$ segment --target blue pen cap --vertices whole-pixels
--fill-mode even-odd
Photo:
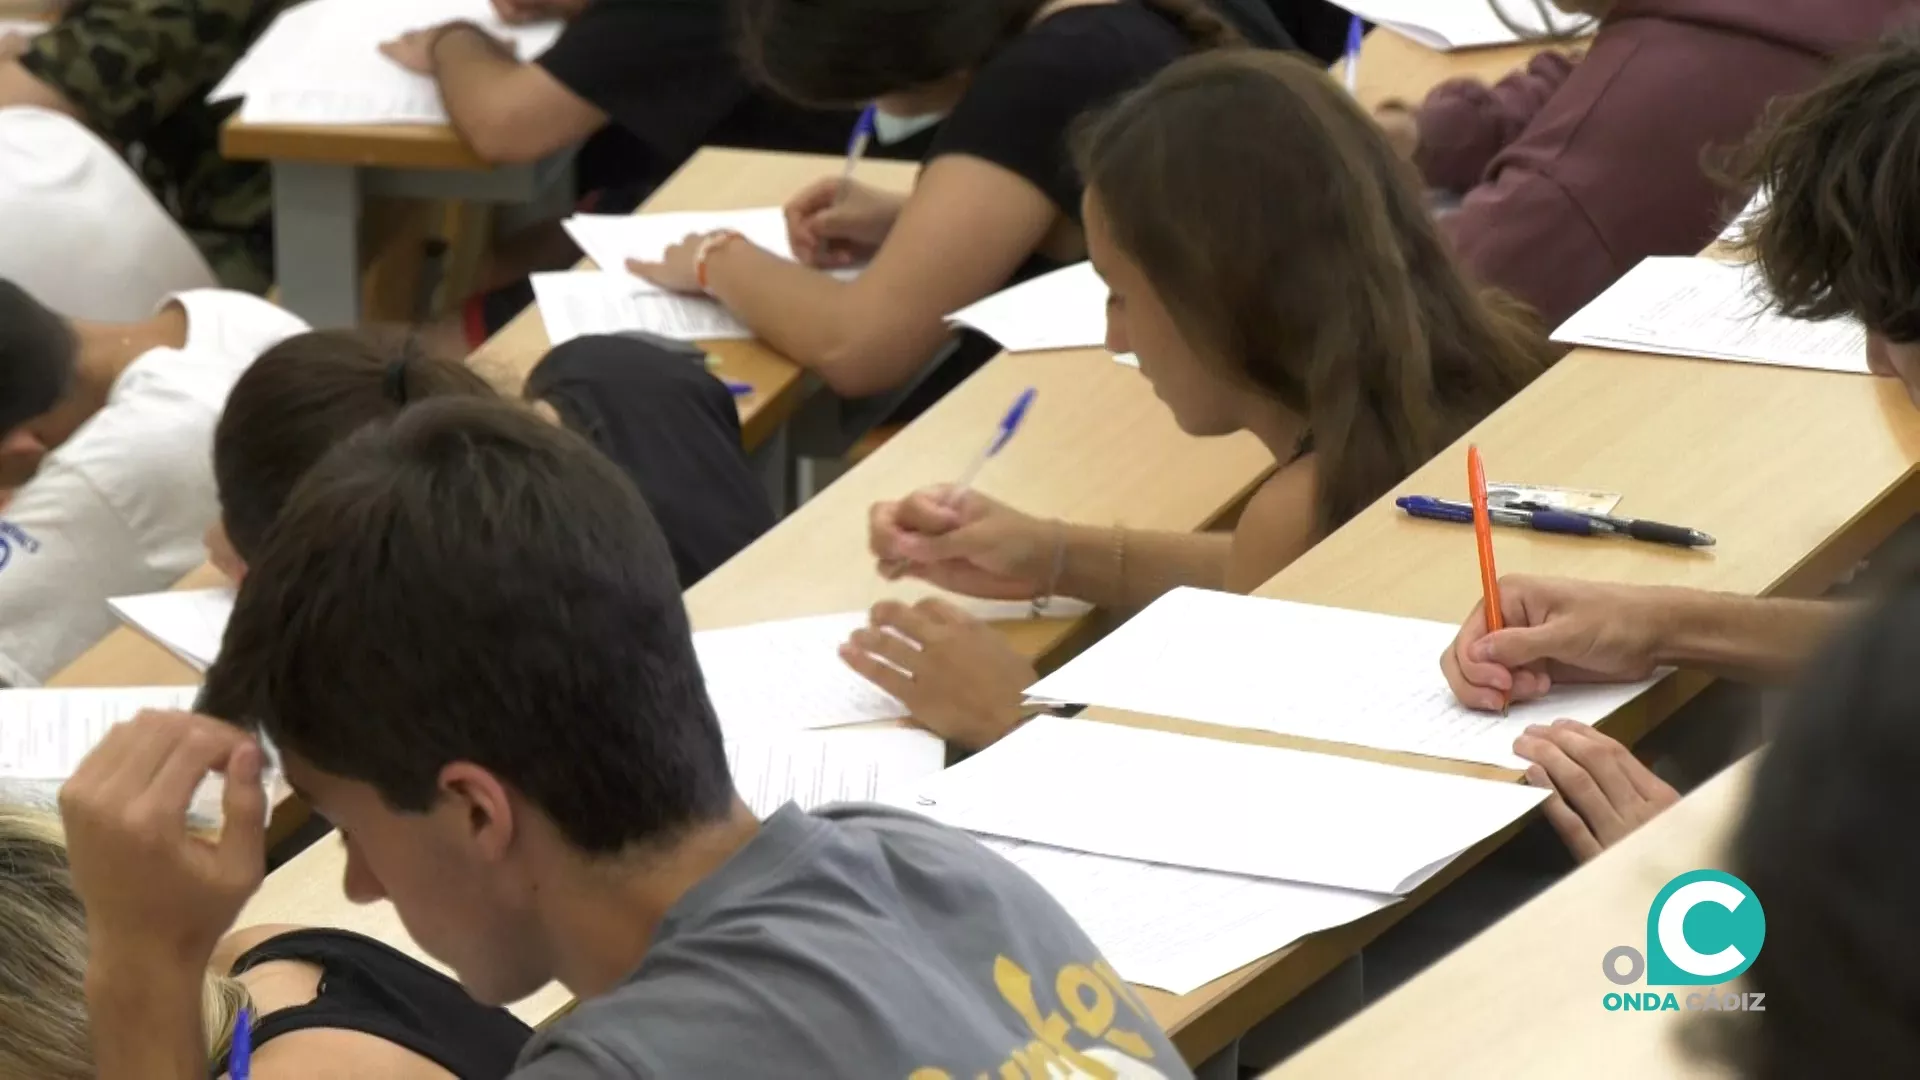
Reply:
[[[1365,24],[1360,16],[1355,15],[1351,17],[1347,42],[1347,54],[1351,56],[1359,53],[1362,49],[1365,31]]]
[[[999,433],[987,453],[990,458],[1002,449],[1018,429],[1037,394],[1036,388],[1029,387],[1020,394],[1001,422]]]
[[[869,103],[861,112],[849,140],[849,154],[857,151],[862,141],[871,137],[875,131],[877,105]]]

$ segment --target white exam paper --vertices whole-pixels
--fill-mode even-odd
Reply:
[[[947,321],[979,331],[1011,353],[1093,347],[1105,344],[1107,286],[1088,262],[1077,263],[1008,288],[949,315]]]
[[[1497,3],[1510,20],[1533,34],[1577,31],[1591,20],[1559,11],[1547,0],[1538,6],[1531,0],[1336,0],[1338,6],[1375,24],[1385,26],[1433,50],[1442,52],[1517,43],[1522,38],[1503,22],[1490,5]],[[1542,6],[1550,18],[1542,19]]]
[[[943,768],[946,748],[940,739],[924,731],[894,728],[808,732],[768,739],[754,739],[728,744],[729,762],[737,791],[758,817],[765,818],[790,801],[805,810],[832,803],[854,801],[874,802]]]
[[[775,733],[906,718],[906,707],[847,667],[836,651],[854,630],[868,625],[868,615],[863,612],[804,617],[695,633],[694,644],[723,733],[731,741],[745,741]]]
[[[1349,923],[1398,902],[1396,897],[1147,863],[988,837],[981,841],[1031,875],[1073,918],[1125,980],[1183,995],[1317,932]]]
[[[1042,715],[979,754],[923,781],[899,805],[966,831],[1126,859],[1375,893],[1405,895],[1470,846],[1513,823],[1548,797],[1544,789],[1313,753]]]
[[[562,222],[566,232],[600,270],[625,275],[628,259],[657,263],[668,249],[693,235],[733,229],[756,246],[783,258],[793,259],[784,213],[780,207],[763,207],[739,210],[658,212],[627,215],[575,214]],[[627,274],[645,290],[659,291],[659,287]]]
[[[143,709],[190,710],[200,689],[196,686],[116,688],[0,689],[0,780],[63,781],[115,723],[132,718]]]
[[[1857,320],[1845,318],[1819,323],[1789,319],[1775,313],[1754,267],[1700,258],[1655,257],[1641,263],[1553,333],[1553,341],[1638,352],[1866,374],[1865,330]]]
[[[205,672],[217,658],[235,599],[234,591],[228,587],[197,590],[171,591],[110,599],[109,605],[121,620],[201,672]]]
[[[1515,705],[1504,716],[1467,709],[1453,698],[1437,662],[1458,632],[1451,624],[1194,589],[1171,591],[1027,692],[1035,700],[1095,706],[1525,770],[1511,746],[1527,726],[1567,718],[1595,724],[1645,690],[1651,682],[1617,686],[1559,686],[1543,701]]]
[[[746,340],[754,335],[722,305],[708,298],[670,294],[623,272],[581,270],[530,275],[535,299],[551,345],[556,346],[581,336],[642,330],[678,341]]]

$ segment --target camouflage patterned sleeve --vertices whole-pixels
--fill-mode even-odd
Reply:
[[[93,129],[120,143],[137,140],[194,95],[203,94],[241,57],[247,44],[248,22],[257,0],[82,0],[71,7],[58,24],[36,38],[20,62],[34,76],[65,94]]]

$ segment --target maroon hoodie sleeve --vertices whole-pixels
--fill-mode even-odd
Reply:
[[[1417,117],[1420,142],[1415,161],[1427,183],[1437,189],[1463,193],[1478,183],[1492,159],[1526,127],[1573,70],[1576,59],[1562,52],[1548,52],[1537,55],[1529,64],[1491,87],[1475,79],[1455,79],[1439,85],[1429,94]]]

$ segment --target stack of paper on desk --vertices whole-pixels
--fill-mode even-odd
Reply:
[[[1554,8],[1549,0],[1537,4],[1532,0],[1336,0],[1339,6],[1376,25],[1385,26],[1437,52],[1517,43],[1523,38],[1502,20],[1492,6],[1496,4],[1511,22],[1535,36],[1551,32],[1577,32],[1591,23],[1584,17],[1568,15]]]
[[[1444,681],[1437,661],[1458,632],[1451,624],[1182,588],[1166,595],[1087,651],[1030,689],[1030,697],[1050,702],[1092,705],[1154,715],[1523,769],[1527,766],[1510,748],[1527,725],[1567,718],[1594,724],[1651,685],[1559,687],[1544,701],[1513,706],[1505,717],[1459,706]]]
[[[745,740],[782,732],[905,718],[909,712],[899,701],[867,681],[842,663],[836,651],[854,630],[868,625],[866,612],[798,618],[695,633],[693,642],[723,731],[729,740]]]
[[[233,609],[235,593],[227,587],[200,590],[172,591],[111,599],[108,604],[119,618],[200,672],[205,672],[218,657],[227,624]]]
[[[1755,267],[1697,258],[1649,258],[1555,331],[1553,341],[1629,351],[1866,374],[1865,330],[1855,319],[1838,319],[1819,324],[1785,318],[1774,311]]]
[[[1398,902],[1396,897],[1160,865],[989,837],[982,842],[1030,874],[1071,915],[1125,980],[1179,994],[1187,993],[1314,933],[1351,922]]]
[[[975,756],[922,782],[898,804],[967,831],[1119,858],[1395,896],[1409,892],[1467,848],[1519,819],[1549,794],[1542,789],[1352,759],[1090,721],[1041,716]]]
[[[415,123],[443,124],[449,121],[433,79],[406,70],[380,52],[380,46],[411,31],[466,21],[512,47],[521,59],[530,59],[545,51],[560,34],[560,22],[510,27],[500,20],[488,0],[412,0],[398,4],[377,0],[310,0],[280,14],[208,98],[215,103],[244,97],[240,117],[249,123],[330,125]]]
[[[949,315],[948,322],[978,330],[1010,352],[1022,352],[1095,347],[1105,344],[1107,287],[1088,262],[1082,262],[1021,283]]]

